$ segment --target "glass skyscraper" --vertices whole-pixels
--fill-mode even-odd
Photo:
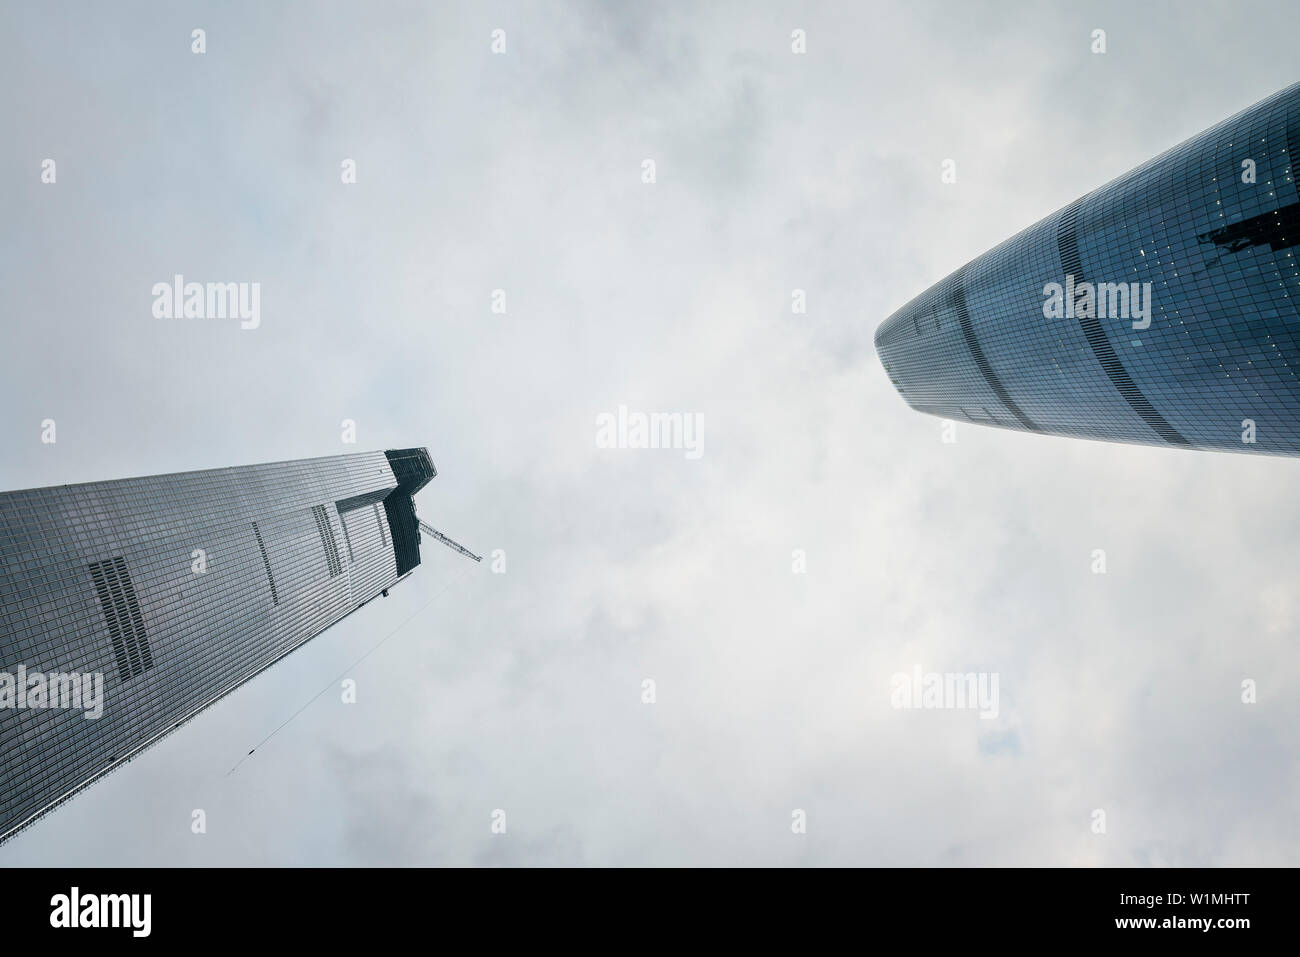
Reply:
[[[420,562],[418,522],[411,497],[437,473],[425,449],[406,449],[0,493],[0,841],[128,759],[403,578]]]
[[[1300,455],[1300,197],[1297,192],[1295,159],[1300,150],[1300,84],[1293,85],[1080,198],[967,264],[890,316],[875,333],[877,351],[890,379],[912,408],[942,417],[1033,432],[1186,448]]]

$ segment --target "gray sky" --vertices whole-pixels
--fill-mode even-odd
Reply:
[[[1297,7],[1282,0],[1249,4],[465,4],[6,5],[0,12],[0,305],[0,488],[18,488],[393,447],[427,446],[441,473],[418,499],[426,517],[479,552],[506,551],[505,575],[429,545],[413,577],[1,848],[0,864],[1294,864],[1300,851],[1296,461],[1101,444],[959,426],[955,445],[895,394],[873,353],[872,333],[887,314],[967,260],[1094,187],[1296,80]],[[891,708],[890,677],[915,667],[1000,674],[1000,716]],[[151,286],[178,273],[197,281],[260,281],[262,324],[153,318]],[[701,413],[705,452],[596,448],[595,416],[618,408]],[[331,688],[229,775],[235,762],[327,685]],[[358,704],[340,703],[336,676],[358,681]],[[340,443],[341,419],[358,422],[357,446]],[[1108,53],[1089,52],[1092,29],[1107,30]],[[192,809],[206,810],[208,834],[190,833]],[[44,418],[57,420],[57,445],[39,441]],[[791,54],[791,30],[807,31],[807,54]],[[794,288],[807,290],[808,314],[791,314]],[[943,159],[957,160],[957,184],[940,183]],[[1258,703],[1240,702],[1244,678],[1258,681]],[[1094,548],[1106,549],[1108,574],[1090,572]],[[56,159],[57,183],[39,182],[43,159]],[[357,161],[357,183],[339,182],[344,158]],[[792,810],[807,811],[807,834],[791,833]],[[202,27],[208,52],[191,53],[191,29]],[[792,574],[792,550],[807,552],[807,574]],[[495,808],[507,811],[505,835],[489,830]],[[506,31],[505,55],[490,52],[492,30]]]

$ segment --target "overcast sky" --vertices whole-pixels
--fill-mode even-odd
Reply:
[[[959,425],[954,445],[894,392],[871,347],[875,327],[898,306],[997,242],[1183,139],[1296,81],[1298,9],[1277,3],[920,3],[6,4],[0,11],[0,309],[0,488],[9,489],[397,447],[427,446],[440,474],[417,498],[422,515],[478,552],[505,551],[504,575],[426,542],[423,565],[387,598],[362,609],[0,849],[0,864],[932,864],[1285,865],[1298,861],[1300,752],[1297,464],[1294,460],[1102,444]],[[193,280],[260,282],[261,324],[154,318],[151,287],[179,273]],[[891,675],[922,669],[999,674],[1000,714],[891,708]],[[701,414],[704,452],[597,448],[596,417],[619,408]],[[356,705],[339,701],[342,675],[358,682]],[[341,420],[357,421],[357,445],[342,444]],[[1242,703],[1242,680],[1258,681],[1258,703]],[[194,808],[207,812],[207,834],[190,833]],[[40,442],[45,418],[57,421],[57,444]],[[792,290],[806,290],[807,314],[791,312]],[[1107,53],[1090,52],[1095,28],[1107,30]],[[1107,574],[1092,573],[1093,549],[1106,550]]]

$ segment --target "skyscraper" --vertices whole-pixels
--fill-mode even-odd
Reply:
[[[1082,197],[965,265],[894,313],[876,330],[876,348],[890,380],[914,409],[943,417],[1032,432],[1198,449],[1300,455],[1300,195],[1297,191],[1295,158],[1300,151],[1300,85],[1296,83]]]
[[[119,765],[284,656],[403,579],[420,563],[420,534],[412,496],[437,473],[425,449],[405,449],[0,493],[0,841]]]

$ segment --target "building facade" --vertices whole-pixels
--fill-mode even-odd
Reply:
[[[405,449],[0,493],[0,841],[131,757],[406,576],[420,562],[418,526],[412,496],[437,473],[425,449]]]
[[[1295,84],[1080,198],[967,264],[890,316],[876,331],[876,350],[891,381],[913,409],[950,419],[1049,434],[1197,449],[1300,456],[1300,201],[1294,159],[1300,151],[1300,84]]]

